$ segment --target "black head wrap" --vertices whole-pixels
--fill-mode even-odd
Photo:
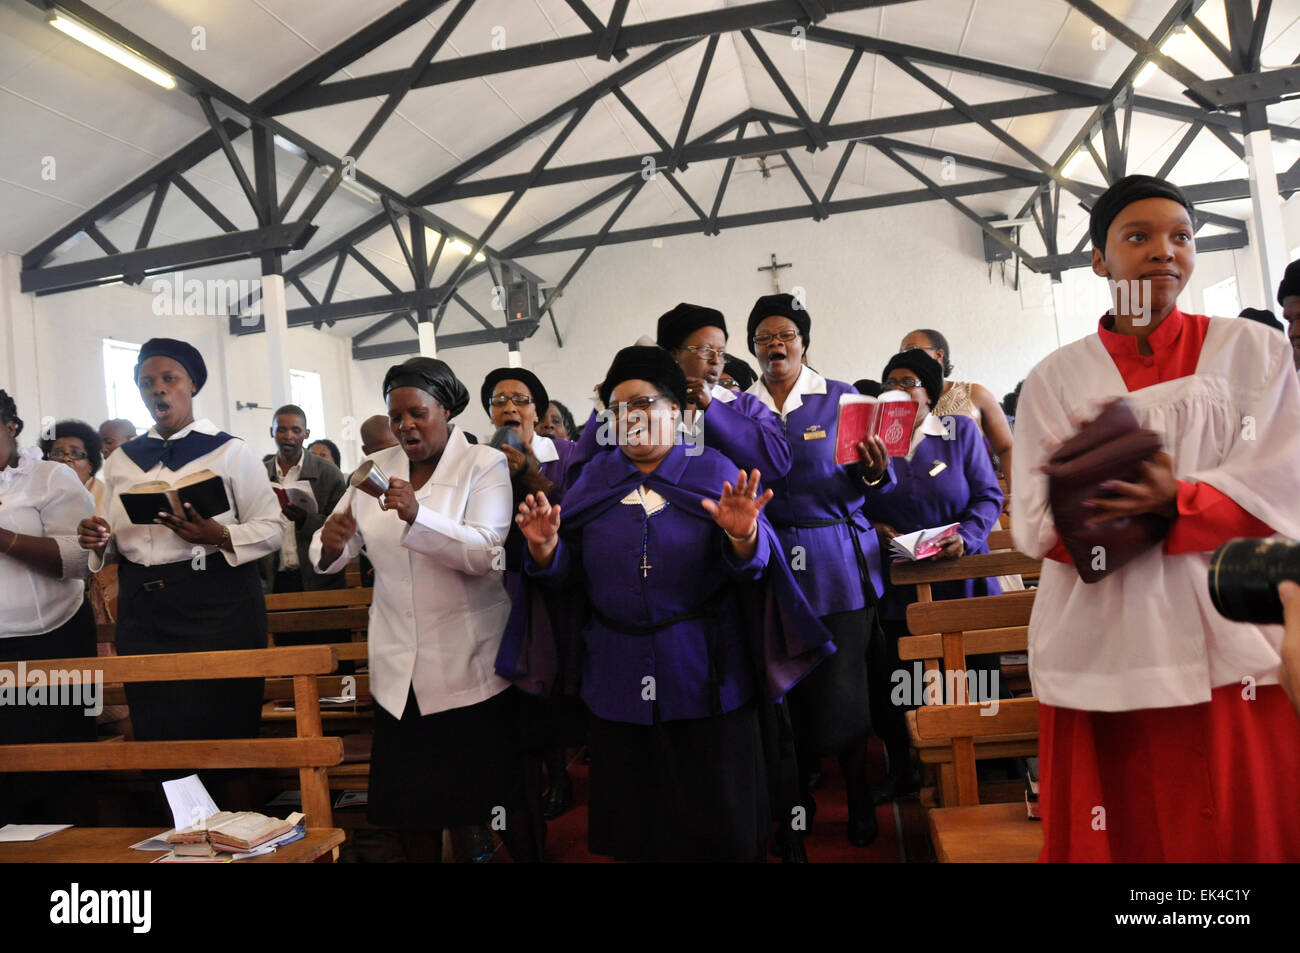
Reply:
[[[913,371],[924,386],[932,409],[942,395],[943,385],[943,376],[942,369],[938,362],[920,349],[914,349],[896,354],[889,360],[882,373],[881,384],[887,383],[891,372],[900,368]]]
[[[460,414],[468,404],[469,397],[466,389],[446,363],[437,359],[420,356],[390,367],[384,377],[383,392],[385,398],[392,389],[407,386],[416,387],[430,394],[447,410],[452,418]]]
[[[1282,304],[1284,298],[1292,296],[1300,296],[1300,259],[1290,263],[1285,270],[1284,275],[1278,289],[1278,303]]]
[[[1124,177],[1113,184],[1098,198],[1092,208],[1089,225],[1091,241],[1096,248],[1104,252],[1107,233],[1111,224],[1121,211],[1130,204],[1148,198],[1163,198],[1177,202],[1185,208],[1193,224],[1196,220],[1194,208],[1181,190],[1166,180],[1146,175],[1135,174]]]
[[[1244,308],[1237,317],[1248,319],[1283,332],[1286,330],[1271,310],[1252,308]]]
[[[491,415],[490,400],[497,384],[504,380],[516,380],[526,385],[532,398],[539,420],[544,416],[550,404],[549,396],[541,381],[531,372],[521,368],[500,367],[489,372],[485,378],[481,388],[481,401],[484,411]]]
[[[782,293],[762,296],[756,302],[749,316],[747,324],[747,343],[751,354],[756,354],[753,338],[758,325],[766,318],[772,316],[782,316],[791,320],[800,332],[804,349],[809,349],[811,317],[800,302],[791,295]]]
[[[683,409],[687,404],[687,387],[684,373],[669,352],[659,347],[643,346],[631,346],[622,349],[616,354],[600,387],[599,395],[602,402],[608,406],[612,390],[625,380],[644,380],[652,384],[662,393],[674,400]]]
[[[723,314],[716,309],[680,302],[675,308],[661,316],[658,321],[656,342],[659,347],[671,350],[682,345],[686,338],[699,329],[705,327],[716,327],[722,330],[725,340],[728,334]]]
[[[757,381],[757,374],[750,365],[741,358],[728,354],[724,362],[724,372],[734,380],[741,391],[746,391]]]
[[[134,375],[138,379],[141,365],[150,358],[158,356],[168,357],[181,365],[192,379],[196,394],[201,390],[207,380],[207,370],[205,362],[196,348],[186,342],[168,338],[152,338],[144,343],[140,349]]]
[[[862,395],[874,397],[878,397],[882,391],[882,387],[880,383],[869,379],[861,379],[854,382],[854,388]]]

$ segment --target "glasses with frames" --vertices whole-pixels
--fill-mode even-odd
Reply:
[[[716,360],[723,360],[725,357],[725,351],[721,349],[717,349],[710,346],[700,345],[693,345],[687,346],[683,345],[678,349],[685,350],[709,362]]]
[[[922,381],[912,378],[898,380],[890,380],[882,383],[882,390],[891,389],[911,389],[924,386]]]
[[[525,407],[533,403],[533,397],[526,395],[516,394],[514,395],[497,395],[490,398],[489,404],[498,407],[502,407],[512,401],[516,407]]]
[[[624,416],[631,412],[648,412],[656,402],[663,401],[670,404],[671,400],[663,395],[654,396],[647,396],[637,397],[625,402],[614,402],[609,405],[609,409],[618,416]]]
[[[753,343],[757,346],[766,346],[776,341],[783,343],[789,343],[799,336],[799,331],[794,329],[785,329],[778,332],[757,334],[753,337]]]
[[[938,350],[938,348],[933,346],[926,346],[914,345],[901,348],[901,353],[905,353],[912,350],[922,350],[928,352],[932,352]]]
[[[88,455],[84,451],[70,450],[60,450],[51,451],[49,455],[49,460],[62,461],[82,461],[88,459]]]

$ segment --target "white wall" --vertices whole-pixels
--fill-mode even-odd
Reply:
[[[948,335],[957,378],[981,382],[999,397],[1011,389],[1035,363],[1055,348],[1092,332],[1105,306],[1105,284],[1084,269],[1067,272],[1061,286],[1022,268],[1019,291],[983,263],[979,230],[943,202],[931,202],[912,206],[726,231],[716,238],[696,235],[598,249],[555,308],[565,346],[558,349],[548,321],[522,347],[523,360],[582,421],[589,409],[588,396],[616,350],[655,330],[656,317],[682,300],[718,307],[728,318],[732,349],[755,364],[744,345],[745,321],[755,298],[772,290],[770,274],[756,271],[773,253],[794,266],[781,272],[781,288],[802,287],[813,323],[809,359],[823,374],[836,379],[876,378],[907,331],[931,326]],[[140,343],[156,335],[185,338],[201,350],[209,364],[211,381],[196,401],[196,412],[250,442],[260,452],[271,452],[270,410],[235,410],[236,401],[270,403],[264,336],[230,337],[224,316],[160,317],[152,313],[153,292],[118,285],[38,298],[18,292],[18,257],[0,258],[0,386],[14,394],[25,419],[77,417],[96,424],[107,416],[101,350],[104,336]],[[341,446],[346,469],[360,457],[356,428],[366,416],[384,411],[380,382],[388,366],[399,359],[351,361],[348,340],[301,327],[289,332],[290,366],[322,374],[326,422],[310,421],[314,437],[328,436]],[[1252,248],[1203,255],[1179,304],[1190,311],[1203,310],[1203,288],[1229,275],[1237,275],[1243,305],[1274,307],[1274,288],[1262,294]],[[458,423],[480,436],[491,432],[478,401],[479,385],[488,370],[508,363],[504,344],[443,351],[471,393],[470,406]],[[727,211],[800,202],[789,182],[737,179],[728,192]],[[1293,200],[1282,208],[1289,248],[1300,243],[1300,204]],[[568,255],[527,262],[540,273],[557,280],[573,257]]]

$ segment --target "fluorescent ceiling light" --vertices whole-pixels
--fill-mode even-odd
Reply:
[[[380,199],[378,194],[360,183],[343,175],[338,183],[340,187],[372,204],[379,204]],[[328,167],[321,167],[320,173],[323,178],[328,180],[334,171]]]
[[[162,87],[170,90],[176,87],[176,81],[168,74],[130,50],[116,43],[100,33],[91,29],[56,12],[51,15],[48,22],[55,28]]]
[[[463,240],[456,238],[449,241],[447,246],[463,255],[468,255],[473,248]],[[480,251],[474,258],[475,261],[482,262],[486,260],[485,255]]]
[[[1176,47],[1180,46],[1186,34],[1186,24],[1180,24],[1166,39],[1160,46],[1160,52],[1171,57]],[[1158,68],[1156,63],[1148,61],[1142,68],[1134,79],[1134,87],[1141,87],[1148,81]]]

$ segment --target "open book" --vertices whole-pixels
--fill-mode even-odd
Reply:
[[[303,480],[279,484],[273,484],[272,487],[278,498],[281,506],[296,506],[310,514],[317,514],[318,508],[310,482]]]
[[[944,541],[957,535],[961,523],[953,523],[940,527],[923,529],[915,532],[894,537],[890,542],[891,553],[896,561],[919,560],[932,556],[940,551]]]
[[[212,518],[232,509],[222,478],[206,469],[177,480],[173,485],[159,480],[139,483],[120,493],[119,498],[132,524],[152,524],[160,512],[170,512],[181,518],[187,516],[182,504],[190,503],[201,517]]]
[[[235,852],[246,851],[289,833],[304,817],[299,813],[291,814],[288,819],[282,820],[254,812],[223,812],[211,816],[199,825],[169,833],[164,838],[167,843],[175,845],[194,845],[207,844],[219,851]],[[200,848],[194,851],[202,856],[203,852]]]
[[[842,465],[858,461],[856,445],[874,434],[881,437],[890,456],[905,456],[909,449],[919,405],[899,391],[887,391],[878,398],[856,394],[845,394],[840,397],[837,419],[835,462]]]

